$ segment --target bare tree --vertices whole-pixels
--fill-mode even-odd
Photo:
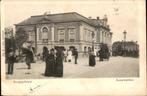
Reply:
[[[16,41],[16,45],[19,51],[19,56],[20,54],[20,49],[21,49],[24,42],[28,39],[28,35],[24,29],[23,28],[19,28],[16,32],[15,37]]]
[[[23,28],[19,28],[16,32],[15,36],[16,40],[16,44],[18,48],[21,48],[24,42],[28,39],[28,35],[24,29]]]

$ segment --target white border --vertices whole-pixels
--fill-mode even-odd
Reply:
[[[5,95],[88,95],[86,96],[95,95],[117,95],[115,96],[122,95],[131,95],[129,96],[138,95],[145,95],[146,93],[146,36],[146,32],[145,27],[146,29],[145,18],[145,2],[142,0],[138,1],[139,10],[139,17],[135,19],[139,19],[139,26],[138,26],[140,34],[139,36],[140,60],[140,77],[138,78],[130,78],[129,79],[133,79],[133,81],[116,81],[117,78],[98,78],[90,79],[86,78],[80,79],[45,79],[41,79],[13,80],[9,80],[5,79],[5,65],[3,57],[4,50],[3,43],[3,39],[1,38],[1,63],[2,72],[1,70],[2,84],[2,94]],[[1,16],[1,34],[4,27],[4,23],[3,25],[5,15],[3,14]],[[37,86],[39,85],[40,87],[33,92],[30,92],[30,87],[32,88]],[[2,1],[1,7],[1,11],[2,13],[4,12],[3,7],[4,9],[4,2]],[[15,81],[30,82],[32,83],[14,83]],[[124,79],[128,79],[128,78],[121,78]]]

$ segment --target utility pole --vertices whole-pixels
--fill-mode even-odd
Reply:
[[[126,35],[127,33],[125,29],[123,33],[124,35],[124,37],[123,48],[124,46],[123,51],[123,55],[126,56],[125,43],[126,45]]]
[[[126,42],[126,35],[127,33],[125,29],[123,33],[124,35],[124,42]]]

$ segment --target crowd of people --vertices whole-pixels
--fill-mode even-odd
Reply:
[[[78,54],[79,54],[76,48],[70,48],[67,50],[59,47],[57,48],[53,48],[49,50],[45,45],[43,48],[43,49],[42,53],[36,56],[34,51],[31,46],[31,44],[29,45],[23,45],[23,54],[25,54],[25,61],[29,71],[31,68],[31,62],[32,64],[35,60],[35,57],[39,57],[39,59],[43,61],[44,63],[45,61],[45,67],[44,76],[50,76],[59,77],[63,77],[63,70],[64,68],[63,63],[66,62],[74,62],[74,64],[78,64]],[[8,74],[13,74],[13,68],[15,60],[15,52],[14,50],[10,50],[9,52],[8,59]],[[89,58],[89,66],[94,67],[96,64],[96,52],[91,48],[89,48],[88,53],[87,51]],[[105,50],[108,48],[102,48],[98,51],[99,57],[100,59],[98,60],[103,61],[104,57],[104,53],[107,53],[105,52],[109,50]]]
[[[74,56],[75,62],[73,63],[77,64],[78,54],[78,53],[77,49],[70,49],[68,50],[64,49],[64,50],[60,48],[53,49],[53,48],[49,50],[46,46],[43,47],[43,51],[41,55],[41,56],[39,56],[41,60],[45,62],[46,65],[44,75],[47,76],[63,77],[63,62],[71,62]],[[22,50],[23,51],[22,54],[25,54],[25,60],[27,67],[28,70],[32,69],[31,68],[31,63],[33,63],[34,62],[36,57],[38,57],[35,54],[34,50],[32,49],[31,44],[24,44]],[[13,68],[15,61],[16,57],[15,50],[14,50],[10,48],[8,54],[8,70],[7,74],[13,74]],[[40,57],[42,56],[42,58]]]

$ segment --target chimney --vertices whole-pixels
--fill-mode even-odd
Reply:
[[[92,19],[92,17],[90,16],[87,18]]]
[[[50,11],[46,11],[44,14],[44,15],[48,15],[52,13]]]
[[[99,20],[99,17],[97,17],[97,20]]]
[[[48,11],[47,14],[51,14],[51,11]]]

